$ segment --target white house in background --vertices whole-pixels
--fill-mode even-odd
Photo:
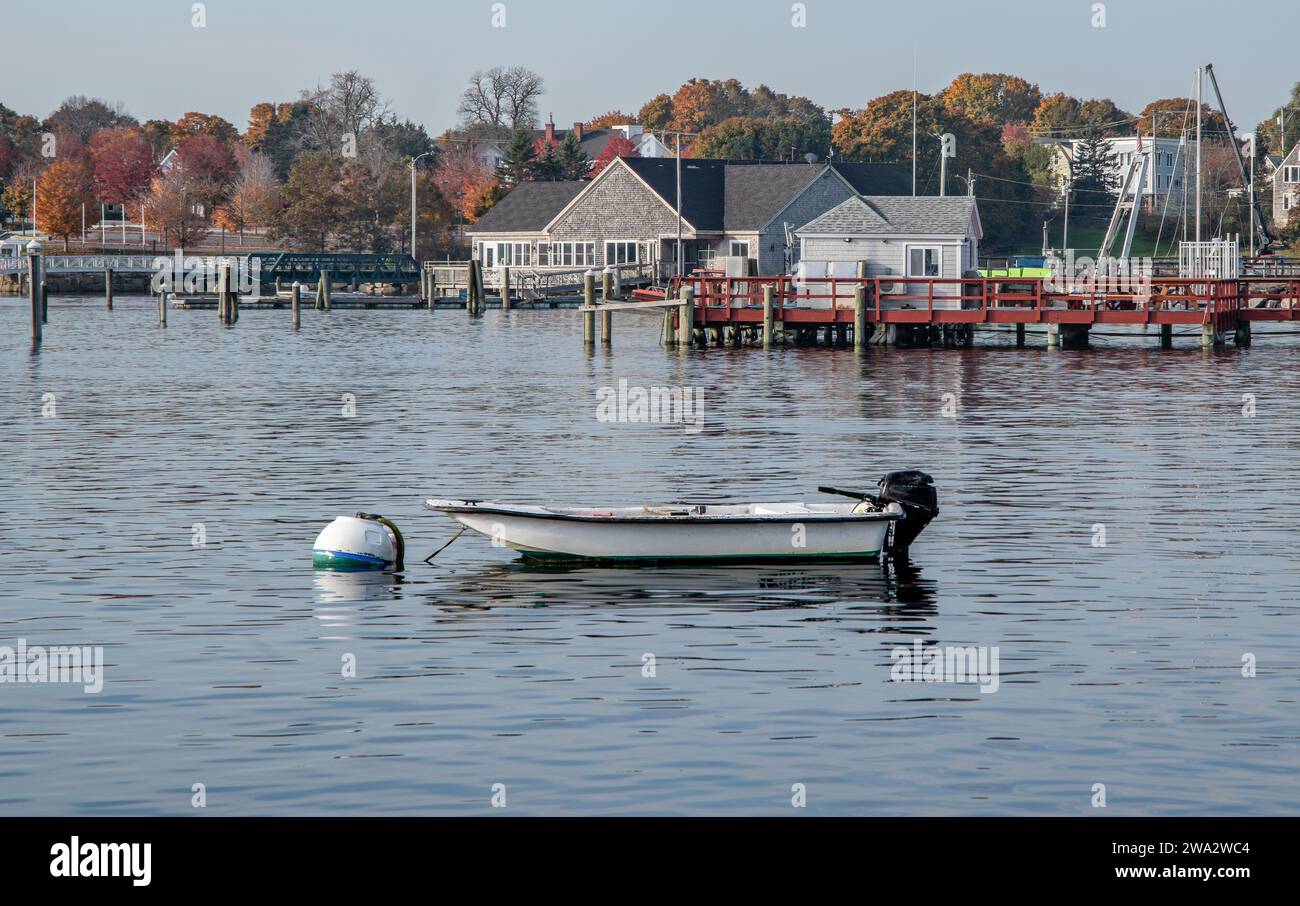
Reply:
[[[1280,161],[1273,174],[1273,212],[1272,217],[1273,225],[1279,229],[1285,227],[1293,210],[1300,206],[1300,142]]]
[[[1163,206],[1167,197],[1173,195],[1170,204],[1181,203],[1185,174],[1189,173],[1188,161],[1195,158],[1195,141],[1184,142],[1179,138],[1141,136],[1141,156],[1148,158],[1147,173],[1142,195],[1142,204],[1148,211]],[[1131,163],[1138,157],[1139,136],[1109,137],[1105,141],[1114,157],[1113,173],[1116,190],[1120,187]],[[1069,163],[1077,159],[1078,150],[1085,142],[1080,139],[1046,139],[1044,143],[1054,145],[1058,153],[1053,159],[1052,170],[1062,185],[1068,179],[1070,170]],[[1136,179],[1126,194],[1126,200],[1132,200],[1136,192]]]
[[[637,149],[639,156],[645,158],[673,157],[673,151],[656,136],[637,124],[621,124],[594,130],[585,128],[584,123],[574,123],[572,130],[556,129],[553,121],[548,121],[542,129],[531,130],[530,135],[534,140],[549,143],[560,143],[570,132],[575,135],[583,151],[594,162],[612,139],[620,135],[632,143]],[[477,158],[486,167],[495,170],[504,156],[508,140],[482,140],[473,142]]]
[[[673,151],[653,133],[645,131],[643,127],[637,124],[623,124],[610,127],[611,131],[621,133],[625,138],[636,146],[640,157],[647,158],[663,158],[675,156]]]
[[[855,195],[794,231],[800,246],[801,274],[808,282],[827,277],[855,277],[858,262],[864,262],[867,277],[897,277],[901,279],[882,285],[882,296],[893,292],[926,295],[925,284],[906,284],[907,277],[931,277],[954,279],[978,275],[979,245],[983,232],[975,197],[968,196],[869,196]],[[935,285],[936,297],[961,295],[961,284]],[[843,302],[851,301],[852,289],[847,289]],[[956,302],[946,302],[944,307],[954,307]]]

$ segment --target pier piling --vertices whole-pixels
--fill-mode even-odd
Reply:
[[[689,286],[682,286],[680,290],[680,297],[681,302],[678,308],[678,326],[677,345],[682,346],[689,346],[692,341],[694,323],[694,288]]]
[[[607,310],[599,312],[600,332],[600,338],[602,346],[608,346],[612,344],[612,312]],[[601,303],[606,305],[612,302],[613,283],[611,270],[606,269],[602,277]]]
[[[855,350],[861,351],[865,349],[868,343],[868,337],[866,315],[866,285],[860,284],[854,290],[854,311],[853,344]]]
[[[166,329],[167,323],[167,292],[164,285],[159,291],[158,310],[159,326]]]
[[[301,287],[299,282],[295,281],[292,287],[291,296],[291,328],[296,331],[300,328],[300,313]],[[318,287],[318,295],[320,291]]]
[[[28,284],[30,297],[32,344],[39,344],[42,339],[42,325],[43,321],[41,307],[40,286],[44,282],[39,279],[41,264],[41,260],[39,252],[40,245],[34,239],[28,246],[29,255]]]
[[[325,311],[331,311],[331,284],[332,276],[328,270],[322,270],[320,276],[320,287],[323,309]]]
[[[1160,327],[1160,349],[1171,349],[1173,344],[1173,324],[1162,324]]]
[[[764,348],[770,348],[772,344],[774,324],[773,313],[773,288],[769,285],[764,285],[762,292],[763,317],[762,330],[762,344]]]
[[[104,273],[105,277],[105,295],[106,307],[109,311],[113,309],[113,272],[112,268],[106,268]]]
[[[1015,343],[1018,348],[1024,348],[1026,341],[1026,331],[1025,324],[1021,323],[1015,324]]]
[[[511,309],[511,299],[510,268],[504,266],[501,270],[502,274],[501,293],[501,302],[503,311]]]
[[[1236,346],[1242,348],[1250,346],[1252,341],[1251,330],[1251,322],[1242,320],[1238,322],[1234,332],[1234,342]]]
[[[583,338],[585,347],[592,347],[595,342],[595,312],[591,310],[595,305],[595,272],[588,271],[584,274],[583,283],[583,306],[585,310],[583,314]]]
[[[43,274],[40,284],[41,308],[41,318],[42,324],[48,323],[48,285],[44,278]]]

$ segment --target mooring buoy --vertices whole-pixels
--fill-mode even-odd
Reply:
[[[359,513],[354,516],[341,516],[334,519],[317,537],[313,547],[313,564],[315,568],[337,570],[388,570],[401,571],[404,567],[405,544],[401,532],[392,521],[375,514]]]

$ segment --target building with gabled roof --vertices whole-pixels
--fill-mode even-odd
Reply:
[[[476,256],[486,267],[569,268],[652,263],[661,276],[673,271],[678,234],[676,158],[617,158],[592,180],[555,183],[522,183],[467,230]],[[881,196],[910,192],[910,169],[898,165],[753,162],[687,158],[681,161],[681,235],[685,273],[698,269],[771,274],[791,272],[799,254],[791,231],[862,191]]]

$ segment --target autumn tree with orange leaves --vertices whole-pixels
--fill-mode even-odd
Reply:
[[[99,209],[95,199],[93,175],[90,165],[84,157],[77,155],[59,158],[44,171],[37,184],[36,193],[37,226],[52,237],[63,239],[64,251],[68,251],[70,237],[80,232],[83,222],[88,226],[98,222]]]

